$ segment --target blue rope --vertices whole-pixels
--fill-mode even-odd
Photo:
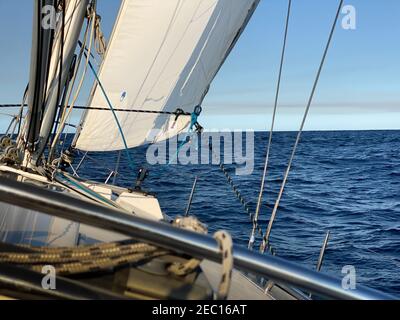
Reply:
[[[102,202],[104,202],[110,205],[115,207],[115,203],[104,197],[99,194],[91,189],[75,181],[63,173],[61,174],[56,174],[56,179],[65,180],[70,184],[75,187],[79,189],[85,193],[90,195],[94,197]]]
[[[191,139],[190,139],[193,134],[196,133],[193,129],[193,128],[196,124],[198,121],[198,119],[199,113],[193,112],[191,115],[191,122],[187,133],[184,140],[181,142],[177,149],[175,156],[171,159],[170,160],[168,164],[170,165],[172,162],[173,161],[178,158],[179,153],[181,150]]]
[[[108,104],[111,110],[119,130],[125,149],[126,154],[128,159],[128,163],[132,171],[135,171],[135,167],[134,167],[132,159],[130,155],[128,146],[121,126],[115,111],[110,100],[109,99],[101,82],[93,66],[89,60],[88,64],[94,75]]]

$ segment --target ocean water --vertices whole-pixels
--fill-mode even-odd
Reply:
[[[343,265],[353,265],[356,269],[357,282],[395,295],[400,296],[400,131],[342,131],[338,132],[305,132],[301,140],[271,235],[271,243],[277,255],[314,269],[325,234],[329,229],[331,235],[321,271],[341,278]],[[248,215],[233,193],[218,165],[146,165],[146,147],[141,147],[130,151],[136,167],[146,166],[151,172],[143,185],[144,189],[156,194],[164,212],[172,217],[184,213],[195,176],[199,179],[190,212],[208,225],[210,232],[220,229],[229,230],[237,243],[247,246],[252,225]],[[291,132],[274,133],[270,164],[259,224],[265,229],[281,184],[296,134]],[[251,175],[235,176],[235,164],[226,166],[233,179],[252,210],[255,210],[268,137],[268,133],[256,132],[255,137],[255,168]],[[109,173],[105,167],[113,169],[117,158],[115,153],[91,153],[79,171],[81,176],[103,182]],[[132,173],[123,154],[117,184],[131,188],[135,184],[136,173]]]

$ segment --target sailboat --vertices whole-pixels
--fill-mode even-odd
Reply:
[[[6,134],[1,138],[0,179],[0,298],[23,299],[213,299],[308,300],[312,298],[355,299],[387,299],[391,297],[378,291],[360,286],[350,289],[343,288],[341,280],[303,267],[270,254],[265,254],[236,245],[225,230],[209,236],[205,225],[188,213],[172,219],[163,212],[156,197],[142,190],[141,183],[146,176],[146,170],[140,170],[134,188],[124,188],[109,182],[118,174],[118,165],[104,184],[81,178],[77,173],[88,152],[115,151],[119,158],[123,152],[131,164],[129,149],[170,139],[187,131],[201,133],[202,128],[198,121],[202,103],[215,76],[234,47],[259,4],[259,0],[123,0],[110,38],[107,45],[102,34],[95,0],[34,0],[30,76],[18,116],[14,118]],[[60,143],[72,111],[84,109],[71,146],[65,148]],[[95,80],[86,106],[75,105],[88,72],[93,73]],[[48,270],[55,272],[57,287],[54,291],[48,277]],[[95,53],[103,58],[98,69],[94,64]],[[51,15],[56,12],[56,23],[51,23]],[[78,152],[82,155],[78,164],[75,157]]]

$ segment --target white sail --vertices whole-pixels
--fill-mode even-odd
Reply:
[[[194,108],[202,102],[211,82],[226,58],[258,4],[259,0],[123,0],[121,7],[99,75],[100,80],[114,109],[126,109],[162,111],[174,111],[179,108],[187,112],[193,112]],[[190,122],[190,116],[181,116],[176,120],[176,116],[145,113],[121,112],[116,113],[128,146],[133,147],[169,138],[183,131]],[[124,145],[115,120],[110,111],[100,110],[88,110],[84,116],[77,134],[75,148],[88,151],[108,151],[124,149]],[[89,107],[108,108],[107,102],[99,87],[95,87]]]

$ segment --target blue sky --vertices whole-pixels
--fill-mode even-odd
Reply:
[[[400,0],[349,0],[344,3],[356,7],[357,19],[357,30],[345,30],[338,26],[306,125],[306,130],[359,129],[400,129]],[[216,78],[204,103],[204,109],[200,122],[208,129],[243,129],[266,130],[270,125],[287,5],[287,0],[263,0],[237,46]],[[277,130],[297,130],[306,104],[339,0],[293,0],[292,15],[288,38],[287,57],[285,62],[277,120]],[[2,46],[0,54],[0,103],[19,103],[28,78],[31,35],[32,0],[0,0],[0,35]],[[105,35],[109,35],[119,6],[119,0],[98,0]],[[6,118],[1,115],[0,128],[4,128]],[[85,92],[89,91],[92,78],[87,80]],[[79,102],[84,104],[86,97],[84,93]]]

